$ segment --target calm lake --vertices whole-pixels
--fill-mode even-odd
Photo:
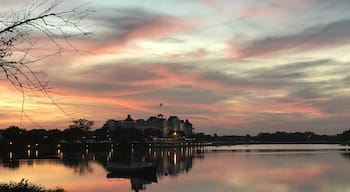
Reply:
[[[63,187],[66,191],[77,192],[95,192],[136,191],[141,190],[153,192],[181,192],[186,191],[197,192],[230,191],[249,192],[330,192],[345,192],[350,191],[350,148],[339,145],[300,145],[241,145],[216,147],[183,148],[161,149],[151,148],[141,151],[124,151],[116,149],[105,152],[91,152],[87,151],[76,153],[64,153],[58,149],[55,154],[47,155],[35,150],[22,152],[4,152],[1,157],[0,176],[0,182],[19,181],[24,178],[31,182],[48,188]],[[153,162],[156,167],[156,173],[142,175],[121,173],[109,174],[106,168],[108,163],[128,160]]]

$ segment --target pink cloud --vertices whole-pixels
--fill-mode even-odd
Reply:
[[[199,49],[189,54],[191,56],[195,59],[200,60],[205,58],[208,54],[208,52],[204,49]]]
[[[158,17],[144,22],[139,25],[136,25],[134,28],[126,29],[125,34],[119,35],[110,34],[103,38],[106,39],[93,39],[93,35],[91,39],[74,38],[70,39],[68,45],[66,39],[58,37],[54,39],[60,46],[65,48],[74,50],[76,47],[78,50],[87,51],[93,54],[116,53],[120,53],[126,51],[128,48],[133,49],[137,49],[137,47],[130,47],[130,43],[137,40],[154,39],[178,34],[186,32],[194,28],[195,26],[194,22],[187,18],[165,17]],[[31,51],[37,55],[42,55],[50,53],[57,51],[57,47],[55,43],[47,38],[37,37],[31,38],[35,41],[40,41],[40,47],[36,47]],[[19,45],[22,46],[29,46],[27,45]],[[69,47],[72,45],[74,47]]]
[[[210,53],[206,50],[202,48],[200,48],[189,52],[187,52],[180,54],[176,54],[166,55],[166,58],[172,60],[188,59],[191,60],[201,60],[206,58],[209,54]]]
[[[127,93],[123,92],[121,93],[117,93],[120,91],[111,91],[103,93],[100,93],[97,97],[96,93],[92,92],[88,92],[76,90],[73,90],[61,88],[56,91],[58,91],[64,93],[69,93],[70,96],[69,96],[71,100],[76,100],[78,104],[79,102],[77,101],[81,101],[85,102],[98,104],[99,103],[102,105],[107,105],[105,104],[111,105],[118,106],[132,110],[136,111],[149,112],[154,112],[148,108],[146,107],[149,105],[148,101],[142,100],[144,101],[138,100],[136,101],[132,99],[122,98],[124,97],[118,97],[118,94],[127,94],[128,92]],[[110,94],[114,95],[114,92],[116,92],[117,96],[111,97]],[[73,106],[69,106],[73,108],[75,107]],[[141,93],[143,92],[139,92],[137,93]]]
[[[96,47],[92,47],[92,53],[114,53],[122,51],[129,47],[128,43],[136,40],[145,39],[154,39],[174,35],[185,32],[192,29],[194,25],[187,21],[189,20],[167,17],[160,17],[162,18],[157,18],[144,23],[144,24],[137,27],[126,32],[126,34],[122,37],[112,37],[106,42],[98,44]]]
[[[195,88],[207,89],[209,90],[222,91],[232,89],[243,91],[250,91],[263,90],[266,88],[256,85],[245,85],[233,84],[225,83],[218,79],[213,78],[209,79],[205,78],[205,75],[199,71],[188,68],[187,70],[181,69],[183,70],[176,70],[175,66],[163,65],[154,65],[149,70],[153,72],[156,78],[144,81],[136,82],[131,84],[138,85],[156,85],[161,87],[165,87],[183,85],[188,85]]]
[[[244,57],[241,46],[239,42],[241,42],[236,38],[234,38],[230,40],[227,43],[227,48],[228,46],[227,53],[228,53],[227,58],[230,60],[238,60],[244,58]]]
[[[211,8],[215,8],[215,9],[219,7],[219,0],[201,0],[203,4]]]
[[[273,12],[274,12],[280,8],[280,5],[276,3],[271,3],[261,7],[250,7],[242,8],[239,12],[241,20],[242,19],[247,19],[260,16],[267,15]]]
[[[130,31],[128,33],[126,36],[126,40],[141,39],[157,38],[174,34],[188,30],[190,28],[186,22],[184,20],[175,18],[170,18],[164,17],[162,18],[158,18],[145,23],[145,25]]]
[[[225,94],[235,92],[243,93],[260,94],[269,93],[272,88],[263,86],[257,83],[242,82],[242,83],[231,81],[216,75],[206,74],[194,68],[190,67],[174,65],[154,64],[154,65],[119,67],[120,71],[134,72],[138,75],[137,69],[147,76],[142,78],[135,78],[128,74],[128,78],[122,78],[123,74],[112,70],[114,66],[105,66],[103,70],[89,72],[70,76],[71,80],[55,87],[55,91],[61,93],[69,95],[69,99],[77,104],[67,105],[63,104],[64,108],[74,113],[80,113],[75,109],[80,109],[84,108],[84,113],[98,114],[91,120],[98,120],[106,118],[116,118],[123,117],[123,114],[117,115],[113,112],[111,106],[124,112],[132,111],[132,114],[156,114],[159,112],[154,107],[162,100],[166,105],[165,115],[171,115],[175,112],[190,118],[196,118],[192,121],[198,126],[207,126],[213,122],[221,127],[228,128],[236,125],[247,124],[257,119],[256,114],[302,114],[306,113],[315,117],[320,117],[326,115],[323,111],[316,107],[309,104],[312,100],[304,100],[297,98],[288,98],[292,101],[286,102],[282,102],[277,99],[264,99],[264,102],[248,102],[237,99],[234,104],[227,103]],[[183,92],[189,91],[189,95],[166,98],[159,98],[170,93],[176,93],[179,87],[186,87],[186,91]],[[216,92],[210,96],[204,97],[199,95],[197,100],[195,94],[207,93]],[[84,106],[87,102],[97,108],[97,110],[92,107]],[[99,86],[105,86],[107,89],[100,89]],[[113,78],[116,74],[121,76],[118,78]],[[71,87],[66,85],[78,83]],[[189,112],[181,112],[184,108]],[[214,118],[212,114],[220,114]],[[85,82],[79,85],[78,81]],[[193,91],[198,91],[193,94],[190,93]],[[328,98],[317,98],[318,100]],[[160,95],[155,96],[155,92]],[[206,102],[210,99],[210,104]],[[54,105],[51,110],[55,110]],[[109,109],[103,107],[107,105]],[[249,119],[245,116],[249,114]],[[65,123],[59,123],[61,126]],[[68,125],[69,121],[64,124]],[[103,73],[106,71],[111,73]]]
[[[297,39],[289,38],[291,39],[284,39],[281,41],[278,39],[275,41],[261,40],[266,42],[265,44],[258,42],[260,44],[254,44],[254,42],[244,45],[236,39],[228,41],[228,59],[233,60],[239,60],[251,58],[269,58],[275,55],[291,52],[298,51],[298,49],[301,51],[310,49],[314,49],[322,45],[319,43],[314,43],[310,45],[305,45]]]

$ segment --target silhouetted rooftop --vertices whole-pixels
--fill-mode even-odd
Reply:
[[[130,113],[124,121],[134,121],[131,117]]]

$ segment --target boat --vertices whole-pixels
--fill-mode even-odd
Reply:
[[[145,169],[145,171],[131,172],[112,172],[107,174],[107,178],[110,179],[117,178],[130,179],[132,191],[138,192],[140,190],[145,190],[147,185],[158,182],[157,180],[156,169],[149,171]]]
[[[109,172],[106,177],[110,179],[115,178],[125,178],[130,179],[132,189],[136,192],[140,190],[144,190],[146,185],[153,183],[157,183],[157,166],[154,164],[150,162],[140,162],[136,163],[125,164],[117,163],[109,163],[106,167]]]
[[[149,162],[138,162],[134,163],[127,164],[117,163],[111,163],[106,165],[107,170],[112,173],[151,173],[155,172],[157,167],[153,163]]]
[[[107,176],[108,179],[119,178],[129,179],[134,180],[136,179],[144,181],[144,183],[149,184],[153,182],[157,183],[157,177],[156,172],[152,172],[136,173],[126,173],[114,172],[110,172],[112,173],[108,173]]]

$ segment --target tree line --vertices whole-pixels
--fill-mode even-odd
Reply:
[[[105,125],[100,128],[91,131],[94,121],[83,119],[73,121],[65,130],[55,129],[48,130],[44,129],[34,129],[28,130],[14,126],[8,128],[0,131],[0,146],[30,146],[35,147],[39,145],[54,146],[60,143],[75,143],[80,144],[96,142],[99,143],[120,143],[143,142],[147,139],[154,137],[161,137],[161,133],[160,130],[147,129],[143,130],[137,129],[133,127],[115,127],[114,129],[110,129]],[[215,144],[231,144],[254,143],[350,143],[350,129],[341,133],[333,135],[321,135],[311,132],[288,132],[260,133],[254,136],[247,135],[243,136],[235,135],[230,135],[218,136],[217,134],[211,135],[198,132],[199,133],[194,133],[192,137],[197,141],[202,142],[212,142]]]
[[[120,127],[116,127],[115,129],[108,129],[108,127],[104,126],[95,130],[91,130],[92,126],[94,125],[94,121],[84,119],[74,120],[65,130],[55,129],[48,130],[46,129],[34,129],[28,130],[15,126],[11,126],[8,128],[0,131],[0,146],[30,146],[34,147],[40,145],[44,145],[48,146],[52,145],[56,145],[59,143],[72,143],[81,144],[94,142],[101,143],[119,143],[142,142],[147,138],[152,137],[158,137],[162,134],[160,131],[148,129],[144,130],[140,130],[133,127],[124,128]]]
[[[243,136],[229,135],[221,136],[217,136],[215,133],[214,136],[207,136],[207,140],[208,139],[215,143],[221,143],[225,144],[226,143],[230,144],[239,143],[254,143],[258,144],[263,143],[269,144],[280,143],[311,143],[315,144],[330,143],[335,143],[346,144],[350,143],[350,129],[340,133],[332,135],[318,134],[309,131],[303,132],[284,132],[278,131],[274,133],[259,133],[255,136],[247,135]]]

